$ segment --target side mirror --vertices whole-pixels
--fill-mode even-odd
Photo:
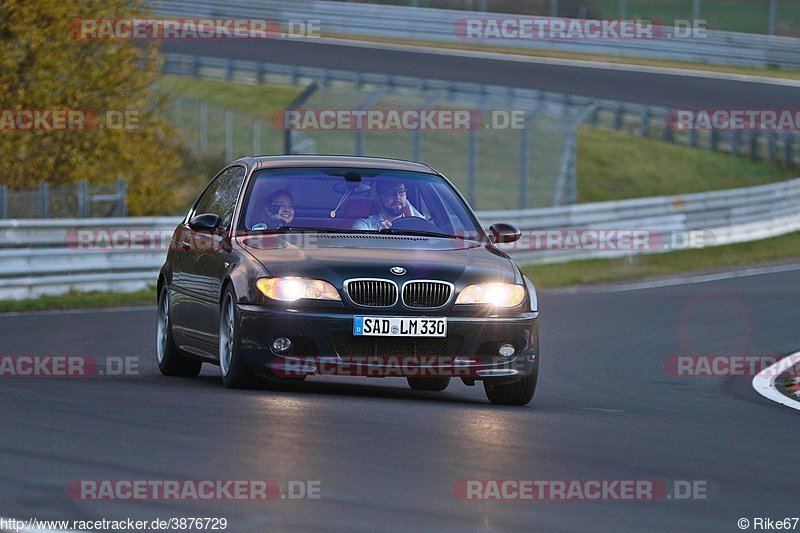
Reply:
[[[211,213],[207,213],[194,216],[189,222],[189,228],[195,231],[204,232],[213,232],[220,226],[221,218],[219,215]]]
[[[521,231],[516,227],[512,225],[503,223],[497,223],[489,227],[493,243],[511,243],[515,242],[521,238]]]

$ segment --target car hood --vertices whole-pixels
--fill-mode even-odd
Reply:
[[[266,235],[237,238],[238,243],[264,266],[272,277],[299,276],[326,280],[339,285],[347,278],[383,278],[404,281],[414,279],[431,279],[448,281],[458,285],[487,281],[522,283],[521,277],[509,257],[491,245],[456,239],[409,236],[367,234],[363,235],[302,233],[304,234]],[[395,275],[390,272],[391,267],[401,267],[407,270],[404,275]]]

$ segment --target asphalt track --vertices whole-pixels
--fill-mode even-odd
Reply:
[[[425,78],[464,81],[543,90],[569,94],[664,106],[680,109],[796,109],[800,102],[800,87],[734,80],[648,72],[637,70],[613,70],[570,65],[546,64],[408,51],[390,50],[362,45],[343,45],[310,41],[271,40],[162,41],[161,51],[244,60],[410,76]]]
[[[671,377],[664,369],[665,360],[676,353],[785,355],[800,347],[797,322],[800,311],[800,271],[633,291],[544,291],[540,296],[542,348],[541,383],[531,406],[520,408],[489,405],[481,388],[454,383],[443,393],[413,393],[401,379],[318,378],[252,392],[224,389],[215,367],[206,365],[200,378],[167,378],[157,372],[154,353],[155,309],[0,315],[1,354],[122,356],[139,358],[139,376],[79,378],[4,378],[0,384],[0,516],[62,519],[227,517],[231,532],[338,530],[599,531],[736,531],[739,517],[798,517],[796,447],[800,434],[798,412],[765,400],[751,388],[750,378]],[[315,480],[321,483],[320,500],[253,502],[80,501],[66,495],[69,481],[84,479],[240,479]],[[453,495],[457,480],[494,478],[551,480],[596,479],[700,480],[709,483],[709,499],[694,501],[544,501],[534,502],[462,501]]]

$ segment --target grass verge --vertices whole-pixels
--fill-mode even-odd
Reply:
[[[764,240],[713,247],[615,259],[593,259],[553,265],[535,265],[523,267],[523,271],[540,287],[553,287],[640,279],[650,277],[659,277],[690,272],[716,271],[759,264],[780,262],[796,259],[800,260],[800,232],[796,232]]]
[[[708,151],[608,130],[597,129],[584,125],[579,129],[577,166],[579,203],[680,194],[753,186],[790,179],[797,176],[797,169],[722,153]]]
[[[274,113],[285,109],[303,89],[302,87],[248,84],[196,78],[176,75],[164,75],[159,80],[158,89],[175,97],[192,98],[207,101],[209,105],[223,107],[227,109],[246,113],[251,117],[257,117],[267,120],[271,120]]]
[[[0,312],[10,312],[29,311],[92,308],[103,308],[139,305],[156,305],[156,294],[155,285],[148,288],[133,292],[71,292],[56,296],[43,296],[35,299],[0,301]]]

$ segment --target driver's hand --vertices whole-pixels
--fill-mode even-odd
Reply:
[[[392,223],[391,222],[387,220],[383,220],[380,224],[379,226],[379,230],[389,229],[392,227]]]

